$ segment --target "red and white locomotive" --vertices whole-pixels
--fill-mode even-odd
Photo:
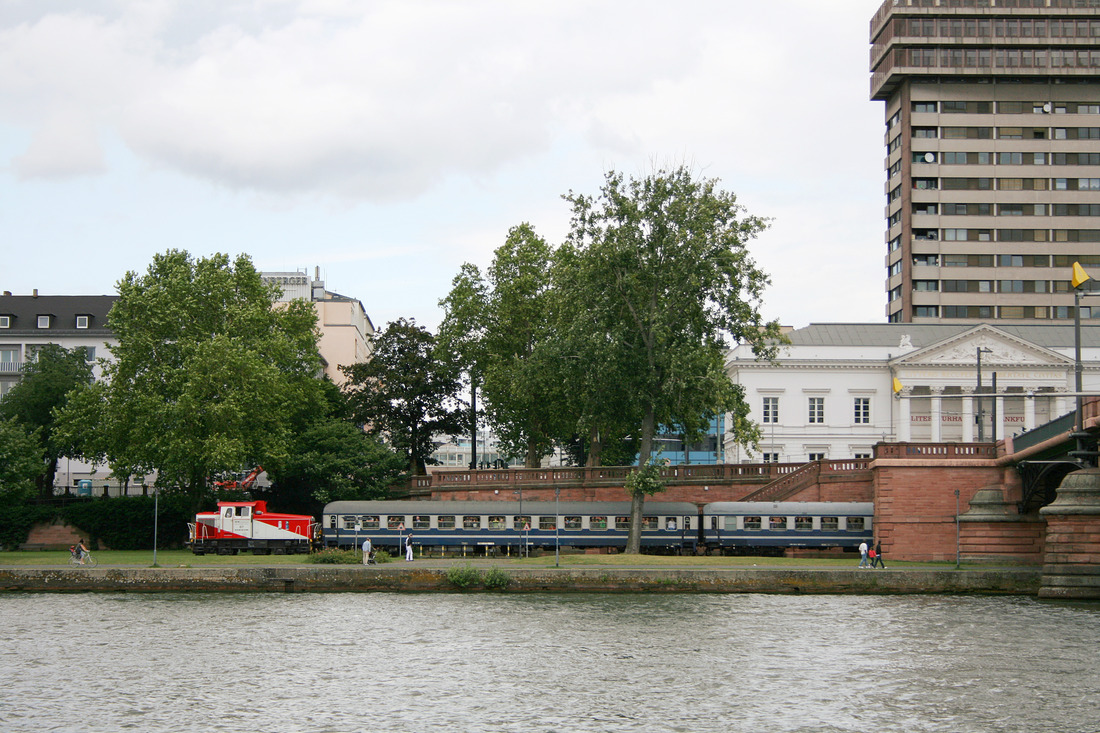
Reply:
[[[244,550],[251,550],[253,554],[285,554],[308,553],[320,528],[311,516],[268,512],[265,501],[245,501],[241,502],[218,502],[217,512],[198,513],[193,524],[189,523],[191,548],[195,555],[214,553],[221,555],[232,555]]]

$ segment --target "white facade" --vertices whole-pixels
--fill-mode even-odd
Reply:
[[[786,463],[870,456],[876,442],[977,442],[980,433],[984,441],[1024,432],[1074,410],[1074,340],[1072,326],[993,326],[982,324],[814,324],[788,333],[792,343],[782,349],[775,363],[757,361],[748,346],[738,346],[730,352],[727,368],[732,380],[744,388],[753,420],[761,426],[762,435],[758,450],[747,451],[726,434],[726,453],[730,462],[778,461]],[[1082,328],[1083,390],[1100,392],[1100,326]],[[981,378],[987,397],[977,399],[977,349],[982,349]],[[996,398],[991,393],[994,372],[997,380]],[[903,389],[894,394],[895,378]]]

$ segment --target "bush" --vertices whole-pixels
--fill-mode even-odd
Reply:
[[[309,563],[328,564],[358,564],[362,562],[361,556],[356,550],[342,550],[335,548],[330,548],[315,552],[310,554],[307,559]]]
[[[448,569],[446,574],[448,582],[453,586],[461,590],[464,590],[477,585],[482,581],[482,575],[480,571],[468,564],[460,566],[458,565],[453,565]]]
[[[388,563],[392,561],[392,557],[389,552],[385,550],[380,549],[375,551],[375,555],[374,556],[375,562],[379,564]]]
[[[510,575],[499,568],[493,567],[484,575],[484,588],[491,590],[505,590],[510,586],[512,579]]]

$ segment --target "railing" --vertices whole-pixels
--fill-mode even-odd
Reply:
[[[867,471],[870,466],[870,459],[849,459],[847,460],[832,460],[816,461],[802,465],[796,470],[743,497],[740,501],[781,501],[819,482],[822,474],[834,475]]]
[[[939,459],[946,458],[996,458],[996,445],[992,443],[882,443],[875,445],[875,458],[903,458],[926,457]]]
[[[0,373],[5,374],[17,374],[22,372],[24,362],[20,361],[0,361]]]

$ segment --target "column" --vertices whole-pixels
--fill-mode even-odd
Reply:
[[[1036,427],[1036,417],[1035,392],[1027,392],[1024,397],[1024,419],[1025,417],[1024,431],[1030,431]]]
[[[1005,407],[1005,401],[1004,396],[1000,395],[995,397],[996,403],[996,423],[995,434],[997,440],[1003,440],[1006,434]]]
[[[909,395],[912,390],[908,387],[904,387],[900,393],[898,423],[896,432],[899,442],[909,442],[911,439],[911,409]]]
[[[962,389],[963,393],[962,402],[962,416],[963,422],[962,441],[966,443],[974,442],[975,438],[974,407],[974,400],[973,395],[975,387],[971,386],[964,386]]]
[[[942,442],[942,401],[943,387],[933,387],[931,390],[930,409],[931,431],[930,442],[935,443]]]
[[[1052,420],[1066,414],[1070,411],[1067,406],[1067,397],[1061,394],[1056,394],[1054,401],[1055,408],[1054,413],[1050,416]],[[1058,388],[1058,392],[1064,392],[1065,388]]]

